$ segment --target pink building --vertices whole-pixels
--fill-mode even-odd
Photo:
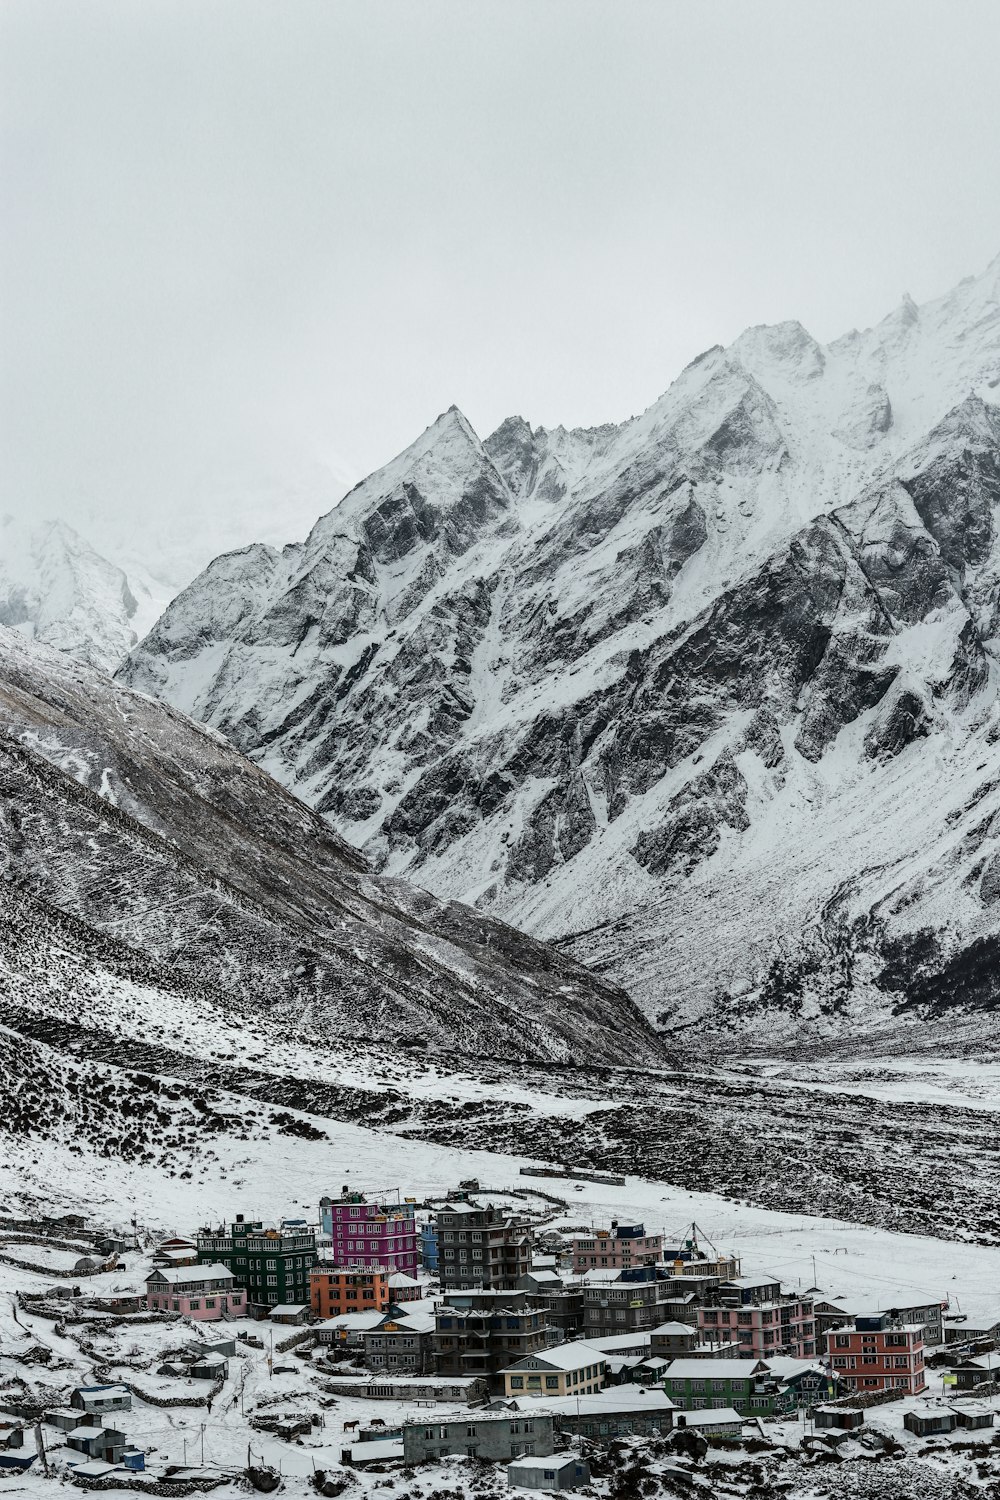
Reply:
[[[379,1201],[369,1202],[362,1192],[349,1192],[345,1189],[339,1199],[323,1198],[320,1202],[321,1229],[330,1239],[329,1247],[323,1246],[323,1257],[331,1263],[347,1267],[358,1264],[381,1266],[391,1272],[399,1271],[415,1277],[419,1264],[418,1235],[412,1203],[387,1201],[388,1194],[379,1194]]]
[[[814,1357],[817,1350],[812,1300],[778,1296],[760,1301],[747,1301],[734,1306],[698,1307],[698,1325],[705,1343],[738,1341],[741,1360],[754,1356],[759,1359],[780,1354],[805,1359]]]
[[[578,1274],[594,1269],[609,1269],[622,1270],[657,1264],[661,1259],[663,1235],[647,1235],[643,1224],[621,1224],[614,1220],[610,1230],[599,1230],[591,1237],[572,1240],[572,1270]]]
[[[247,1315],[246,1291],[235,1284],[234,1274],[220,1263],[200,1266],[166,1267],[154,1270],[146,1279],[146,1304],[148,1309],[175,1312],[199,1321],[217,1320],[227,1315],[239,1317]]]

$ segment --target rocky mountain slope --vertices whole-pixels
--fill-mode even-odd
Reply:
[[[895,1026],[994,1005],[1000,875],[997,671],[1000,461],[1000,259],[942,299],[919,308],[908,298],[877,327],[821,346],[796,322],[748,330],[732,347],[708,349],[645,413],[617,427],[549,432],[512,417],[483,443],[455,408],[323,518],[303,544],[222,555],[177,599],[123,667],[122,679],[212,725],[310,803],[384,870],[478,905],[600,964],[667,1026],[762,1034],[770,1041],[809,1025],[820,1036],[886,1018]]]
[[[393,879],[370,875],[361,856],[309,810],[217,736],[161,704],[113,683],[103,674],[0,629],[0,964],[6,1001],[23,1013],[75,1018],[83,1028],[124,1006],[147,1017],[149,1042],[198,1056],[211,1017],[257,1031],[263,1042],[301,1034],[331,1047],[343,1040],[503,1058],[570,1060],[577,1054],[610,1062],[657,1055],[654,1036],[620,989],[496,920]],[[204,1012],[207,1024],[189,1028],[190,1016]]]

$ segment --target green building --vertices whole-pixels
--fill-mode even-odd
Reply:
[[[665,1392],[680,1410],[693,1411],[732,1407],[744,1417],[780,1415],[797,1410],[796,1394],[788,1384],[773,1373],[765,1361],[752,1358],[738,1359],[695,1358],[674,1360],[666,1369],[663,1384]]]
[[[263,1312],[280,1305],[308,1305],[310,1301],[310,1271],[317,1261],[315,1234],[303,1222],[284,1222],[281,1228],[265,1228],[262,1221],[248,1222],[240,1214],[229,1228],[203,1229],[197,1236],[198,1263],[221,1263],[233,1272],[237,1282],[246,1289],[251,1311]]]

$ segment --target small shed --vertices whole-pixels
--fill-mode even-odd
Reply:
[[[93,1459],[98,1459],[115,1464],[120,1463],[127,1446],[126,1434],[116,1429],[93,1426],[81,1426],[69,1432],[66,1437],[67,1445]]]
[[[197,1356],[212,1354],[222,1355],[227,1358],[234,1358],[237,1353],[237,1342],[235,1336],[202,1342],[198,1341],[189,1343],[187,1347],[190,1352]]]
[[[8,1472],[25,1473],[37,1457],[37,1453],[16,1453],[9,1450],[0,1451],[0,1473]]]
[[[270,1321],[282,1324],[295,1325],[304,1324],[307,1320],[310,1310],[309,1304],[283,1304],[274,1307],[270,1313]]]
[[[228,1361],[220,1354],[210,1353],[193,1360],[187,1367],[187,1374],[192,1378],[216,1381],[228,1379]]]
[[[992,1408],[981,1404],[956,1405],[952,1409],[958,1427],[968,1430],[977,1430],[993,1428],[994,1423],[994,1412]]]
[[[118,1465],[102,1460],[88,1460],[66,1465],[74,1482],[78,1478],[84,1481],[89,1481],[102,1479],[115,1472]]]
[[[574,1453],[552,1455],[548,1457],[525,1456],[514,1459],[507,1467],[508,1484],[509,1488],[516,1488],[547,1492],[568,1491],[576,1490],[590,1483],[590,1471],[587,1462]]]
[[[74,1264],[73,1271],[74,1275],[89,1276],[94,1275],[102,1271],[105,1266],[105,1262],[97,1257],[89,1256],[82,1256]]]
[[[100,1413],[113,1410],[130,1410],[132,1406],[132,1395],[127,1386],[120,1384],[101,1384],[101,1385],[78,1387],[71,1393],[70,1402],[72,1407],[91,1413]]]
[[[364,1467],[370,1464],[403,1459],[403,1443],[397,1439],[359,1442],[342,1451],[342,1462],[359,1467]]]
[[[905,1429],[921,1437],[952,1432],[957,1424],[955,1412],[949,1408],[939,1408],[927,1407],[904,1413],[903,1424]]]
[[[811,1415],[817,1429],[830,1429],[848,1432],[861,1427],[865,1422],[865,1412],[862,1408],[838,1407],[831,1405],[818,1404],[812,1407]]]
[[[56,1408],[49,1410],[45,1413],[44,1420],[47,1424],[55,1427],[64,1432],[68,1432],[82,1425],[80,1409]]]

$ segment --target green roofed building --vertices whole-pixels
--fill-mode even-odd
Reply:
[[[748,1417],[778,1415],[797,1410],[796,1394],[789,1385],[774,1375],[765,1361],[752,1359],[722,1359],[699,1358],[674,1360],[666,1369],[663,1382],[665,1392],[677,1407],[685,1411],[698,1411],[716,1408],[731,1408]]]
[[[310,1271],[317,1261],[315,1235],[304,1222],[284,1222],[280,1228],[265,1228],[262,1221],[246,1221],[241,1214],[228,1228],[202,1229],[197,1236],[198,1263],[220,1263],[232,1271],[237,1283],[245,1287],[251,1311],[261,1316],[276,1306],[310,1305]]]

